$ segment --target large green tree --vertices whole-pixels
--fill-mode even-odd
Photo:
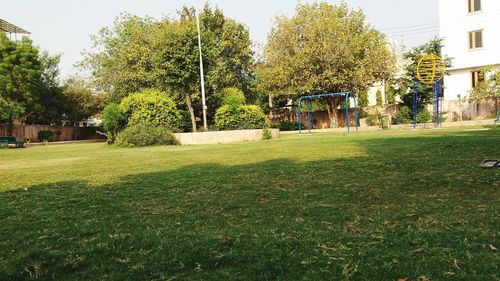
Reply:
[[[101,29],[97,34],[91,37],[95,47],[98,48],[98,52],[83,51],[84,59],[79,65],[91,71],[93,75],[95,85],[101,90],[110,93],[113,101],[118,102],[129,94],[143,90],[156,87],[158,80],[155,73],[154,50],[152,43],[155,36],[158,36],[158,28],[161,23],[152,18],[148,17],[143,18],[124,13],[117,18],[112,29],[106,27]]]
[[[33,124],[58,124],[63,120],[80,121],[87,118],[98,110],[101,99],[90,93],[90,89],[77,81],[70,79],[62,87],[59,78],[59,55],[52,56],[45,52],[40,52],[27,37],[17,41],[9,40],[4,34],[0,32],[0,122],[7,122],[9,134],[12,134],[14,122]]]
[[[60,85],[59,76],[59,67],[60,57],[59,55],[51,56],[46,52],[42,52],[39,57],[43,71],[37,85],[34,95],[35,100],[31,114],[27,115],[24,121],[30,124],[56,124],[61,123],[66,107],[66,100],[63,94],[63,90]]]
[[[8,123],[8,130],[10,135],[12,132],[14,120],[19,120],[23,121],[32,117],[39,111],[43,109],[37,104],[39,92],[38,90],[42,82],[42,78],[44,67],[39,55],[38,49],[33,46],[31,40],[24,38],[20,41],[12,41],[7,38],[5,34],[0,32],[0,113],[0,121]]]
[[[349,91],[359,92],[365,90],[373,83],[389,79],[393,71],[394,57],[383,35],[365,22],[365,16],[362,11],[350,10],[345,2],[339,5],[332,5],[325,2],[298,5],[295,15],[290,18],[282,16],[276,18],[273,28],[269,35],[258,70],[258,75],[264,89],[271,95],[296,97],[300,95]],[[341,99],[324,99],[323,101],[330,113],[332,122],[336,122],[334,117]]]
[[[64,119],[65,119],[73,123],[84,120],[101,111],[104,107],[107,97],[105,94],[96,92],[93,90],[86,80],[78,76],[74,76],[64,81],[62,88],[64,103],[63,109]]]
[[[195,12],[193,8],[184,7],[179,13],[179,17],[175,19],[165,18],[159,21],[153,19],[124,15],[117,19],[113,29],[104,28],[93,38],[95,45],[100,51],[94,53],[86,52],[82,65],[92,70],[97,84],[110,93],[113,100],[118,101],[131,93],[150,88],[154,88],[169,93],[176,102],[179,108],[190,112],[193,130],[196,130],[196,117],[202,116],[199,60]],[[247,94],[251,93],[254,85],[253,68],[253,56],[248,29],[243,25],[225,17],[220,9],[213,9],[207,4],[200,14],[204,66],[206,77],[206,92],[210,118],[213,118],[216,108],[213,109],[211,96],[227,87],[237,87]]]

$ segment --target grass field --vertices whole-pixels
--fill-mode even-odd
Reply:
[[[21,150],[0,150],[0,280],[368,280],[499,280],[500,190],[500,169],[484,170],[477,167],[484,158],[500,158],[500,131],[476,128],[435,130],[367,132],[359,134],[343,134],[289,135],[277,140],[253,143],[188,147],[121,148],[94,144],[37,147]]]

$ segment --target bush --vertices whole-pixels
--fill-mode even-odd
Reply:
[[[175,137],[171,132],[169,128],[164,126],[155,126],[149,123],[138,123],[129,126],[118,135],[116,140],[116,144],[122,146],[139,146],[162,145],[173,145],[177,143]]]
[[[444,112],[440,112],[440,121],[442,122],[446,122],[448,118],[448,111],[442,111]],[[433,122],[437,121],[435,120],[435,116],[433,113],[432,116],[432,122]]]
[[[419,112],[418,111],[416,118],[417,123],[429,123],[433,118],[432,114],[427,110],[423,110]]]
[[[102,114],[102,125],[103,129],[109,133],[114,133],[115,135],[117,131],[121,130],[124,126],[126,122],[125,118],[121,110],[119,105],[114,103],[110,103],[112,104],[109,104],[103,109]]]
[[[51,141],[51,140],[54,135],[54,133],[52,131],[48,130],[42,130],[38,132],[37,135],[38,140],[42,142],[47,142]]]
[[[395,116],[393,120],[394,120],[394,124],[410,124],[412,121],[412,116],[410,108],[407,106],[403,106],[400,110]]]
[[[279,129],[281,131],[293,131],[298,130],[298,122],[294,122],[286,120],[282,121],[281,121],[275,124],[275,127]]]
[[[258,129],[263,128],[266,124],[267,119],[266,116],[260,108],[254,105],[244,106],[239,106],[235,107],[233,106],[225,105],[218,109],[215,115],[215,127],[219,130],[235,130],[254,129]]]
[[[128,122],[128,125],[132,125],[142,123],[150,123],[153,125],[167,127],[173,130],[178,130],[181,116],[176,107],[175,103],[166,93],[155,90],[145,90],[145,91],[133,94],[123,99],[120,104],[120,108]]]
[[[269,140],[273,138],[272,135],[271,131],[267,128],[265,128],[264,127],[263,132],[262,140]]]
[[[366,124],[369,126],[377,126],[381,125],[381,116],[377,114],[375,115],[371,115],[366,118]]]
[[[212,107],[216,109],[217,109],[225,105],[236,106],[240,106],[245,104],[245,98],[244,93],[240,90],[236,88],[226,88],[221,91],[214,94],[214,95],[210,96],[209,101]]]

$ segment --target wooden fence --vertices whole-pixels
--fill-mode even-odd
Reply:
[[[328,112],[324,111],[317,111],[315,112],[311,112],[311,125],[312,129],[321,129],[330,128],[334,127],[335,122],[331,122]],[[290,112],[286,113],[272,114],[270,118],[271,123],[277,123],[281,121],[287,121],[298,122],[298,114],[295,112]],[[346,127],[345,110],[337,110],[336,126],[341,128]],[[349,120],[350,126],[355,126],[355,116],[354,109],[349,109]],[[301,113],[301,121],[303,128],[307,128],[307,112],[305,113]],[[358,113],[362,113],[359,110]]]
[[[38,125],[14,125],[13,134],[18,140],[30,140],[33,142],[39,141],[37,136],[39,131],[45,130],[49,130],[54,132],[54,136],[51,141],[60,141],[83,140],[87,140],[100,139],[104,138],[95,132],[100,128],[92,127],[80,127],[60,126]],[[8,136],[8,131],[7,124],[0,124],[0,136]]]

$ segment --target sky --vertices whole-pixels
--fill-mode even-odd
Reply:
[[[89,35],[95,34],[103,27],[111,27],[113,22],[120,13],[125,12],[140,16],[149,16],[159,19],[165,16],[173,17],[183,5],[195,6],[196,0],[66,0],[0,0],[0,18],[8,21],[31,32],[30,38],[43,50],[47,50],[51,54],[61,54],[61,77],[65,78],[78,73],[78,69],[73,65],[82,60],[81,51],[86,50],[92,50],[92,42]],[[348,5],[355,9],[362,8],[367,17],[367,22],[388,35],[392,39],[402,42],[408,48],[425,42],[437,35],[437,31],[431,27],[437,26],[438,15],[437,0],[347,0]],[[209,0],[210,5],[220,7],[225,15],[244,24],[249,28],[251,37],[257,46],[265,44],[267,35],[271,28],[275,17],[279,15],[293,16],[296,5],[313,2],[312,0]],[[330,3],[335,4],[341,0],[325,0]],[[204,0],[200,0],[199,5],[203,4]],[[426,28],[422,29],[423,24]]]

